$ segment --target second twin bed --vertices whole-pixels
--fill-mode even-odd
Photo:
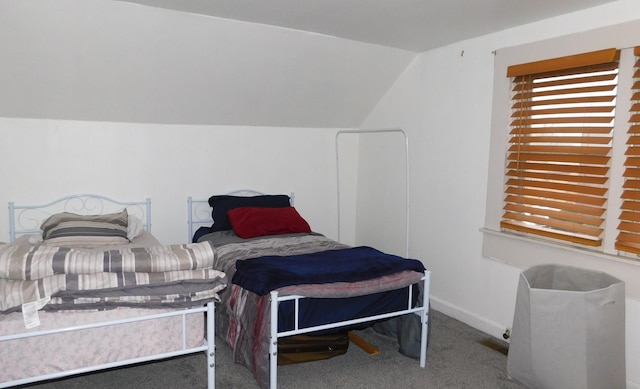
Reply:
[[[261,386],[275,388],[277,384],[278,339],[299,334],[320,333],[357,326],[363,323],[387,323],[389,318],[401,318],[410,325],[395,326],[391,332],[397,332],[398,338],[407,339],[417,344],[401,345],[400,350],[409,350],[408,355],[420,360],[420,366],[425,368],[428,327],[430,272],[426,270],[421,262],[383,253],[370,247],[350,247],[314,232],[292,205],[292,195],[266,195],[259,192],[243,190],[224,195],[212,196],[207,200],[188,199],[189,230],[194,242],[210,242],[216,251],[214,267],[228,275],[230,283],[221,294],[222,301],[216,310],[216,333],[232,348],[235,362],[246,365]]]

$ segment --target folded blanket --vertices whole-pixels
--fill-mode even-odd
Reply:
[[[52,310],[104,309],[125,306],[132,306],[148,308],[189,307],[219,300],[218,292],[226,287],[226,273],[211,268],[215,255],[212,246],[207,243],[163,246],[152,246],[144,248],[126,248],[115,250],[97,251],[48,246],[39,244],[29,245],[23,241],[0,246],[0,303],[0,314],[21,310],[23,304],[39,301],[49,301],[42,309]]]
[[[0,279],[25,280],[33,280],[60,274],[90,274],[106,272],[129,273],[158,273],[168,271],[191,270],[208,268],[212,267],[214,258],[213,250],[210,244],[204,243],[169,245],[161,245],[100,251],[65,247],[51,246],[40,244],[32,245],[26,240],[19,240],[14,243],[0,246]]]
[[[411,270],[422,273],[425,269],[424,265],[418,260],[408,259],[385,253],[367,246],[361,246],[343,249],[329,250],[313,253],[285,256],[265,256],[236,262],[236,271],[233,277],[232,282],[259,295],[264,295],[273,290],[286,286],[308,284],[318,284],[338,282],[357,282],[387,275],[407,270]]]

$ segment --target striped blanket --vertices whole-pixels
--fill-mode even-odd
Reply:
[[[138,248],[125,248],[103,251],[77,249],[28,243],[28,239],[18,239],[15,243],[0,245],[0,303],[0,313],[8,313],[21,310],[23,304],[41,301],[48,301],[42,309],[52,311],[67,310],[100,309],[131,306],[149,308],[188,307],[219,300],[218,292],[227,286],[225,273],[211,268],[214,260],[214,251],[209,243],[199,243]]]

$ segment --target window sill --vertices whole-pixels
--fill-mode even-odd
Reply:
[[[533,239],[529,237],[482,227],[480,231],[484,233],[482,255],[486,258],[517,267],[525,269],[535,265],[553,263],[590,269],[605,272],[624,281],[626,285],[627,297],[640,300],[640,261],[616,255],[607,254],[573,246],[560,244],[540,239]]]

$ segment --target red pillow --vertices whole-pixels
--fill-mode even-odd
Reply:
[[[301,217],[294,207],[271,208],[255,207],[243,207],[232,209],[227,212],[232,228],[236,235],[244,239],[261,236],[285,234],[290,233],[311,233],[310,225]]]

